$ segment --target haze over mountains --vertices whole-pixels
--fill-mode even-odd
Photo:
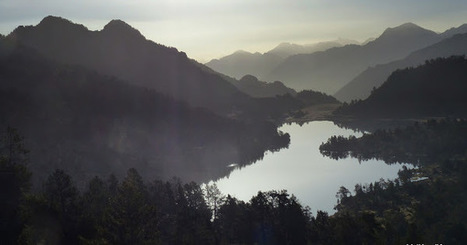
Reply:
[[[467,27],[464,25],[456,28],[452,28],[440,34],[434,32],[423,28],[411,23],[406,23],[393,28],[388,28],[376,39],[365,42],[361,45],[352,44],[333,48],[308,54],[297,54],[289,56],[278,64],[268,73],[261,74],[258,78],[268,81],[281,81],[287,86],[299,91],[305,89],[311,89],[331,94],[335,93],[368,68],[379,64],[383,64],[402,59],[417,50],[425,48],[453,35],[467,32]],[[215,70],[234,73],[238,75],[242,73],[241,67],[233,66],[234,55],[207,63]],[[349,99],[339,94],[341,100],[347,100]],[[245,63],[239,62],[238,63],[246,64],[245,60],[241,60]],[[259,66],[255,62],[254,65]]]
[[[352,100],[364,99],[369,96],[373,88],[378,88],[389,76],[394,70],[421,65],[427,60],[442,57],[448,57],[454,55],[462,55],[467,54],[467,34],[457,34],[450,38],[448,38],[425,48],[415,51],[403,59],[384,64],[374,66],[369,68],[360,74],[333,95],[342,102],[349,102]]]
[[[412,51],[425,47],[438,41],[441,38],[435,32],[424,29],[411,23],[407,23],[397,27],[386,29],[381,36],[363,46],[353,45],[349,45],[339,48],[330,49],[326,51],[309,54],[301,54],[290,57],[274,69],[271,73],[267,75],[267,79],[275,79],[283,81],[286,85],[296,89],[312,89],[324,92],[330,94],[334,93],[348,82],[348,79],[354,77],[371,65],[383,63],[402,58]]]
[[[49,16],[45,18],[36,26],[18,27],[8,37],[33,48],[43,55],[56,61],[83,66],[106,75],[114,76],[132,83],[136,85],[154,89],[196,106],[206,107],[218,113],[226,115],[234,110],[240,110],[249,98],[217,74],[204,72],[194,61],[187,58],[186,54],[173,48],[166,47],[145,39],[138,31],[122,21],[114,20],[110,22],[100,31],[90,31],[85,27],[61,18]]]
[[[0,111],[2,115],[0,125],[4,128],[9,125],[17,128],[26,139],[33,159],[29,166],[38,182],[56,168],[64,169],[83,182],[96,175],[103,177],[111,173],[121,176],[131,167],[138,169],[145,178],[169,178],[175,175],[185,180],[206,181],[224,176],[232,170],[226,167],[229,163],[248,164],[261,157],[266,150],[276,150],[289,144],[288,135],[277,132],[277,126],[265,120],[273,120],[272,115],[283,116],[283,112],[300,108],[300,101],[290,97],[291,103],[286,105],[274,97],[266,101],[255,99],[240,91],[222,75],[212,71],[173,48],[168,48],[147,40],[136,30],[121,21],[112,21],[101,31],[90,31],[85,27],[58,17],[47,17],[37,26],[19,27],[6,37],[0,36]],[[277,110],[275,103],[279,103],[283,106]]]
[[[230,171],[224,167],[232,162],[247,164],[262,156],[266,150],[275,150],[288,145],[288,136],[278,132],[276,126],[269,121],[279,121],[285,117],[299,115],[302,107],[320,104],[339,104],[331,97],[315,91],[297,91],[284,85],[294,80],[284,80],[268,83],[250,74],[237,80],[187,58],[183,52],[148,41],[140,32],[120,20],[112,20],[101,31],[90,31],[85,27],[62,18],[49,16],[35,26],[20,26],[7,36],[0,36],[0,56],[3,62],[0,92],[2,96],[2,118],[0,124],[17,126],[30,140],[31,149],[37,161],[32,169],[40,170],[48,161],[81,175],[109,172],[123,173],[130,166],[136,166],[149,175],[168,177],[172,175],[199,180],[223,176]],[[292,61],[303,60],[292,69],[305,71],[314,70],[309,79],[325,75],[329,81],[321,87],[335,85],[330,80],[344,77],[369,64],[391,60],[417,49],[405,60],[384,71],[422,63],[425,59],[456,54],[465,50],[466,34],[449,37],[465,30],[465,25],[439,34],[411,24],[405,24],[396,28],[388,29],[378,38],[362,46],[352,44],[312,53],[289,56],[276,70]],[[265,54],[255,54],[261,59],[274,56],[281,60],[286,52],[296,52],[297,46],[284,44]]]
[[[253,75],[261,79],[262,79],[289,56],[297,54],[312,53],[326,50],[330,48],[343,46],[349,44],[356,44],[356,41],[344,39],[340,39],[332,41],[301,45],[290,43],[282,43],[273,49],[263,54],[259,53],[260,52],[252,53],[241,50],[227,56],[209,61],[206,65],[214,70],[232,77],[239,79],[246,75]]]

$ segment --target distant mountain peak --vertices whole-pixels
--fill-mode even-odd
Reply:
[[[423,28],[413,23],[409,22],[398,26],[386,29],[375,41],[376,42],[385,41],[394,42],[402,39],[406,40],[411,39],[419,39],[423,37],[428,38],[433,37],[438,35],[436,32]]]
[[[253,53],[243,50],[238,50],[233,53],[235,54],[251,54]]]
[[[396,27],[386,29],[381,36],[382,37],[391,35],[410,34],[414,33],[415,32],[432,32],[417,25],[413,23],[409,22],[407,23],[405,23]]]
[[[119,34],[124,34],[133,36],[138,37],[144,37],[139,31],[123,21],[118,19],[113,19],[115,20],[111,20],[108,24],[104,26],[103,31],[103,32]]]
[[[71,21],[61,17],[49,15],[50,16],[47,16],[40,21],[39,25],[49,25],[61,23],[64,24],[74,24]]]
[[[244,76],[240,79],[240,81],[245,82],[258,82],[258,78],[252,75],[248,74]]]
[[[37,26],[41,28],[48,29],[54,29],[58,28],[63,29],[75,29],[77,28],[84,31],[88,31],[88,29],[83,25],[77,24],[67,19],[60,17],[50,15],[41,20],[41,21]]]

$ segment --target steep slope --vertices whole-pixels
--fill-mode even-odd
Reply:
[[[446,116],[463,117],[467,116],[467,97],[464,95],[467,90],[467,61],[464,56],[451,56],[453,57],[426,61],[425,64],[415,68],[408,68],[393,72],[382,86],[376,89],[367,99],[342,107],[334,113],[338,115],[350,115],[360,117],[400,117],[407,118],[433,116]]]
[[[105,177],[112,173],[121,176],[130,168],[136,168],[148,180],[159,178],[165,179],[177,176],[186,181],[204,181],[225,176],[231,170],[225,166],[232,163],[248,164],[263,156],[265,150],[272,150],[287,146],[288,142],[288,135],[279,134],[274,125],[266,123],[247,124],[221,117],[204,109],[196,109],[150,89],[141,87],[76,66],[62,65],[44,58],[30,49],[9,41],[0,41],[0,126],[2,131],[8,126],[18,128],[26,140],[26,147],[31,150],[29,167],[34,173],[37,184],[56,168],[64,169],[77,180],[83,183],[96,175]]]
[[[440,36],[434,32],[422,28],[412,23],[407,23],[397,27],[386,29],[382,35],[376,39],[362,46],[354,45],[349,45],[311,54],[301,54],[292,56],[287,59],[266,76],[266,80],[277,80],[284,81],[285,85],[297,90],[310,89],[332,94],[342,87],[349,79],[354,77],[363,71],[369,66],[384,63],[403,58],[411,52],[430,45],[440,40]]]
[[[261,79],[270,72],[286,58],[292,55],[303,53],[311,53],[326,50],[330,48],[337,47],[352,43],[356,43],[355,41],[343,39],[338,39],[338,40],[305,45],[301,45],[288,43],[282,43],[273,49],[263,54],[259,53],[252,53],[244,51],[238,51],[230,55],[217,59],[212,60],[205,65],[216,71],[239,79],[246,75],[250,74]]]
[[[64,63],[80,65],[89,69],[95,70],[103,74],[117,77],[143,87],[152,88],[169,95],[177,99],[185,101],[195,106],[206,107],[218,113],[226,115],[234,110],[241,110],[245,108],[245,102],[248,98],[231,84],[215,74],[205,72],[182,52],[155,43],[144,38],[141,33],[122,21],[114,20],[109,23],[100,31],[90,31],[85,27],[61,18],[49,16],[45,18],[36,26],[19,27],[10,34],[8,38],[22,43],[37,50],[44,56]]]
[[[460,55],[467,54],[467,34],[459,34],[430,46],[414,52],[405,58],[403,59],[382,65],[378,65],[374,67],[370,67],[348,83],[336,93],[334,96],[341,101],[348,102],[352,100],[365,99],[370,95],[372,89],[380,86],[388,77],[395,70],[407,67],[423,64],[425,60],[441,57],[448,57],[454,55]]]

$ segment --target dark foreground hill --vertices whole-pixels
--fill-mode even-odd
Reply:
[[[146,39],[141,33],[124,22],[119,20],[110,21],[101,31],[91,31],[82,25],[76,24],[62,18],[49,16],[45,18],[36,26],[21,26],[14,30],[7,38],[20,42],[27,46],[35,49],[41,54],[48,58],[68,64],[79,65],[102,74],[113,76],[139,86],[150,88],[169,95],[175,99],[185,101],[192,105],[204,107],[223,115],[228,115],[235,111],[244,111],[249,109],[250,97],[237,90],[234,86],[217,74],[207,72],[196,62],[187,58],[186,54],[175,49],[158,44]]]
[[[335,112],[338,115],[351,115],[359,117],[415,117],[438,116],[456,116],[465,117],[467,113],[467,97],[464,95],[467,90],[467,61],[464,56],[455,56],[448,58],[441,58],[426,61],[425,64],[415,68],[408,68],[396,71],[391,74],[386,82],[379,88],[374,90],[372,94],[366,99],[343,107]]]
[[[145,178],[168,178],[178,176],[187,181],[192,180],[202,181],[218,178],[227,174],[231,170],[225,166],[231,163],[247,164],[258,158],[262,157],[265,150],[288,146],[288,135],[279,134],[274,125],[267,123],[257,123],[248,124],[219,116],[205,109],[196,109],[183,102],[179,102],[152,89],[136,86],[112,77],[104,76],[81,67],[60,64],[44,58],[35,52],[14,42],[0,40],[0,125],[4,130],[8,125],[17,128],[26,139],[26,147],[31,150],[30,158],[35,160],[28,165],[37,179],[42,179],[56,168],[63,169],[72,174],[77,181],[86,181],[96,175],[105,176],[111,173],[122,176],[128,168],[137,168]]]

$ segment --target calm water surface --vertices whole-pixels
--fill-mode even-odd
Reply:
[[[281,131],[289,133],[291,137],[290,147],[275,153],[268,152],[264,159],[244,168],[234,170],[230,175],[216,182],[220,190],[225,194],[229,194],[241,200],[248,201],[259,191],[280,190],[286,189],[289,194],[294,194],[304,206],[309,206],[315,215],[317,210],[323,210],[332,213],[337,200],[335,196],[340,186],[344,186],[352,191],[357,183],[363,184],[373,182],[381,179],[393,179],[397,177],[397,172],[402,168],[402,164],[387,165],[382,161],[372,160],[359,163],[357,159],[349,158],[341,160],[334,160],[322,156],[319,151],[319,145],[333,135],[349,136],[350,135],[361,136],[361,133],[338,127],[329,121],[315,121],[300,126],[296,124],[286,125],[280,128]]]

